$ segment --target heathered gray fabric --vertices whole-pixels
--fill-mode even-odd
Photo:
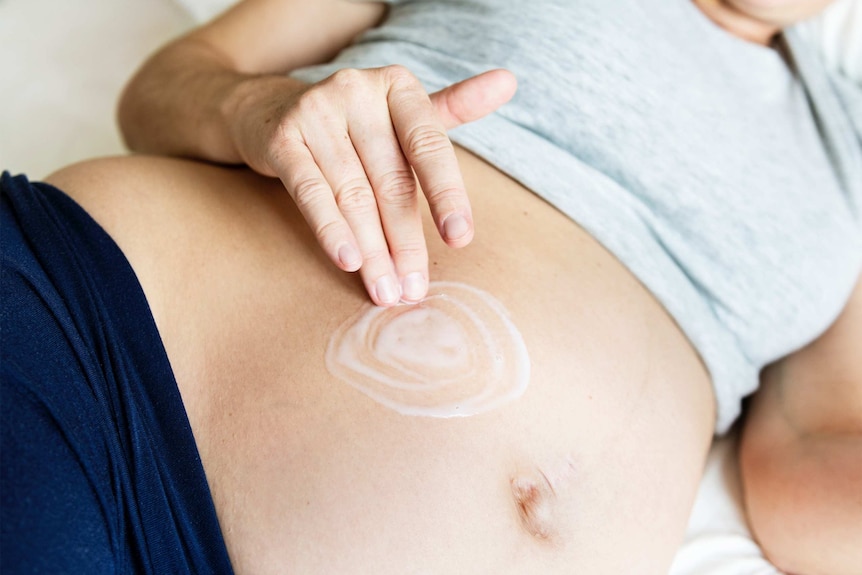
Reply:
[[[399,63],[411,69],[430,92],[493,67],[507,67],[519,78],[519,90],[512,102],[490,117],[451,132],[452,139],[515,178],[585,228],[622,261],[666,307],[700,353],[711,373],[718,407],[716,432],[725,432],[740,413],[741,399],[757,388],[759,369],[817,337],[839,314],[862,268],[862,145],[852,126],[862,127],[862,97],[857,86],[837,85],[791,33],[787,35],[788,64],[778,51],[738,40],[715,26],[688,0],[408,0],[395,3],[385,24],[364,35],[331,64],[299,70],[293,75],[314,82],[343,67],[370,67]]]

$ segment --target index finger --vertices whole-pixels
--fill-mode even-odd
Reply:
[[[394,74],[387,97],[393,126],[404,154],[415,173],[429,204],[432,216],[442,238],[452,247],[466,246],[473,238],[473,225],[471,209],[453,146],[430,98],[421,85],[409,72],[396,69],[389,72]]]

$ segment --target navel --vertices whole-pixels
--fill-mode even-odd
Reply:
[[[552,541],[558,537],[559,523],[558,510],[561,504],[561,498],[566,499],[570,498],[570,485],[575,476],[575,468],[570,458],[565,458],[543,468],[537,467],[515,473],[510,480],[510,486],[519,520],[523,528],[531,535],[537,539],[545,541]]]
[[[553,522],[552,514],[554,494],[543,481],[525,477],[516,477],[511,480],[511,487],[520,521],[524,528],[532,535],[540,539],[547,540],[551,538]]]
[[[445,418],[470,416],[496,408],[521,396],[529,384],[530,362],[523,338],[500,302],[486,292],[464,284],[452,282],[431,282],[428,297],[418,304],[381,308],[368,303],[338,328],[329,341],[326,353],[326,365],[331,374],[381,404],[402,414]]]

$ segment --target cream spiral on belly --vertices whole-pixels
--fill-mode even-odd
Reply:
[[[331,337],[326,353],[327,369],[335,376],[380,403],[403,414],[446,418],[473,415],[491,410],[522,395],[529,382],[530,360],[522,337],[503,306],[490,294],[464,284],[452,282],[431,282],[428,297],[418,304],[381,308],[368,303],[355,315],[342,324]]]

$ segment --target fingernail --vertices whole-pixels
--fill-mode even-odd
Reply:
[[[403,299],[411,301],[417,301],[424,297],[427,290],[427,284],[423,275],[418,272],[412,272],[405,277],[402,285]]]
[[[393,304],[398,302],[400,298],[399,288],[393,278],[387,275],[378,279],[375,285],[375,290],[378,301],[384,304]]]
[[[451,240],[455,240],[459,239],[467,234],[469,230],[469,226],[467,221],[461,214],[452,214],[444,220],[443,228],[446,239]]]
[[[338,250],[338,257],[343,267],[344,267],[350,271],[355,271],[361,263],[361,257],[357,250],[351,244],[343,244]]]

